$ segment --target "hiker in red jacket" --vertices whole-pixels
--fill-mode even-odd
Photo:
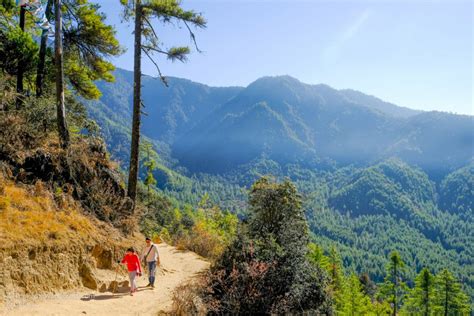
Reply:
[[[127,264],[127,268],[129,273],[130,285],[130,295],[134,296],[133,295],[133,293],[137,291],[136,279],[137,275],[141,276],[142,272],[141,267],[140,260],[138,256],[135,252],[133,248],[128,248],[126,253],[124,257],[120,262],[120,263],[125,264]]]

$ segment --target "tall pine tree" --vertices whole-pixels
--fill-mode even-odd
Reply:
[[[134,19],[135,24],[134,59],[134,87],[131,152],[128,182],[128,195],[135,203],[137,190],[140,136],[141,114],[142,101],[141,100],[141,60],[142,52],[146,55],[155,66],[161,79],[166,83],[165,79],[162,75],[158,65],[152,56],[155,53],[162,54],[172,61],[186,61],[186,56],[190,51],[189,47],[185,46],[181,47],[172,47],[168,49],[163,48],[159,39],[157,32],[152,24],[153,19],[166,24],[171,24],[175,22],[182,22],[186,27],[189,32],[191,37],[195,44],[195,36],[189,25],[202,28],[206,26],[206,22],[202,15],[191,10],[184,10],[180,5],[180,1],[176,0],[120,0],[124,8],[124,15],[125,19]]]
[[[157,165],[156,161],[151,156],[151,152],[153,149],[151,144],[149,143],[145,143],[144,147],[145,147],[146,156],[143,165],[146,169],[146,176],[144,182],[145,186],[147,187],[147,191],[148,205],[150,205],[151,199],[151,188],[157,185],[157,181],[153,175],[153,171],[156,169]]]
[[[334,298],[335,302],[336,311],[341,312],[344,310],[344,303],[345,281],[342,260],[339,253],[334,245],[330,249],[328,258],[329,260],[328,270],[330,278],[330,287],[333,293]]]
[[[362,286],[358,277],[354,272],[347,279],[344,295],[343,306],[342,314],[347,315],[353,316],[360,315],[365,315],[372,310],[371,302],[369,297],[364,294]]]
[[[470,312],[469,300],[466,294],[462,291],[459,283],[448,269],[444,269],[436,276],[435,287],[435,291],[434,310],[437,315],[442,315],[446,316],[451,315],[468,315]]]
[[[407,301],[404,307],[407,313],[419,315],[428,316],[432,314],[433,310],[434,289],[435,279],[431,273],[428,268],[423,268],[415,279],[415,284],[414,288],[410,292]]]
[[[54,0],[55,12],[55,52],[56,74],[56,102],[57,124],[60,142],[61,147],[65,148],[69,147],[70,137],[66,119],[65,105],[64,76],[63,51],[62,26],[62,0]]]
[[[380,289],[380,296],[386,300],[390,304],[392,308],[392,315],[396,316],[406,294],[407,287],[404,281],[403,281],[405,269],[405,265],[398,252],[393,250],[389,257],[389,262],[386,268],[386,276],[383,284]]]
[[[64,40],[65,76],[70,86],[79,94],[83,97],[90,99],[97,99],[101,95],[95,83],[98,80],[104,80],[110,82],[114,80],[112,72],[115,68],[113,64],[108,61],[108,58],[121,54],[123,50],[115,36],[115,29],[111,26],[105,23],[106,16],[100,12],[100,5],[94,3],[88,0],[63,0],[64,9]]]

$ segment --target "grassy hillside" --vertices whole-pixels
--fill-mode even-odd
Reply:
[[[126,197],[122,180],[115,164],[109,158],[102,141],[96,137],[78,134],[72,128],[72,141],[69,149],[63,149],[59,146],[57,134],[48,122],[49,116],[38,115],[49,108],[43,108],[32,102],[29,107],[19,111],[0,113],[0,238],[2,242],[0,246],[0,302],[10,303],[10,298],[18,299],[24,295],[51,293],[83,286],[95,290],[106,291],[112,285],[101,278],[101,269],[109,270],[115,268],[115,262],[129,245],[137,245],[140,234],[127,238],[126,234],[137,233],[137,226],[131,210],[130,200]],[[71,125],[78,123],[71,114]]]

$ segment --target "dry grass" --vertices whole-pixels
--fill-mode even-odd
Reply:
[[[8,247],[15,243],[42,244],[52,242],[59,243],[66,242],[72,238],[76,239],[87,240],[97,235],[96,228],[90,219],[78,212],[78,207],[75,202],[66,198],[60,210],[50,192],[42,190],[41,185],[19,187],[10,182],[0,180],[2,188],[0,195],[0,240],[2,240],[0,247]]]
[[[201,293],[203,287],[202,280],[197,280],[199,281],[194,281],[185,283],[179,286],[174,290],[172,298],[173,302],[172,309],[172,315],[197,315],[195,316],[207,315],[207,309],[200,296],[200,291]]]
[[[214,260],[220,257],[227,245],[226,241],[223,238],[218,231],[210,229],[202,222],[198,222],[191,230],[189,233],[180,236],[172,241],[175,247],[180,250],[189,250],[211,260]]]

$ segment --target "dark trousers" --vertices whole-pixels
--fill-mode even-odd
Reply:
[[[154,285],[155,280],[156,262],[157,261],[149,261],[151,262],[147,262],[148,270],[148,275],[149,283],[152,285]]]

